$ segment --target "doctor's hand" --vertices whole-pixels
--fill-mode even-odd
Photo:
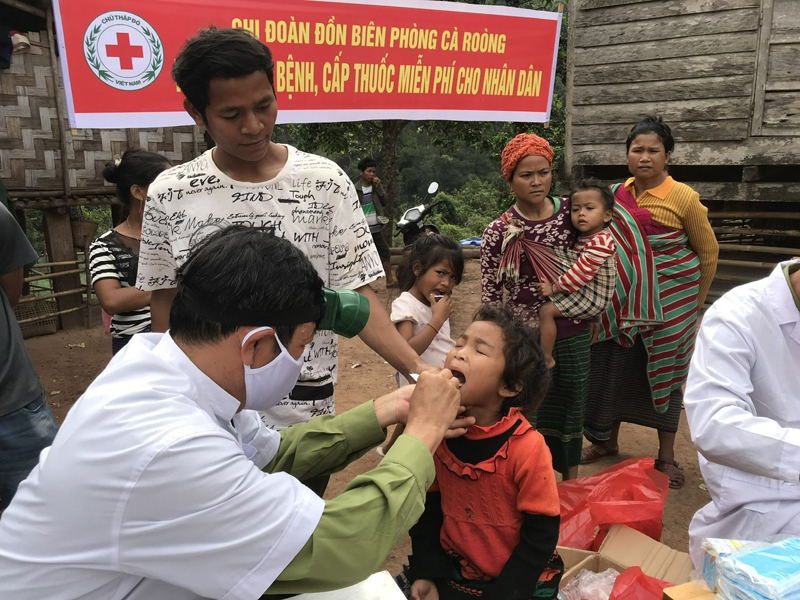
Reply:
[[[433,453],[453,425],[460,408],[461,399],[459,389],[460,383],[449,370],[444,369],[438,372],[426,371],[421,373],[409,402],[409,409],[405,433],[421,440]]]
[[[410,591],[410,600],[439,600],[439,594],[436,585],[433,581],[425,579],[419,579],[412,584]]]

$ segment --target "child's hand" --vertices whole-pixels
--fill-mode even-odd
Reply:
[[[410,600],[438,600],[439,598],[438,589],[433,581],[424,579],[419,579],[412,584],[410,592]]]
[[[534,284],[537,291],[542,297],[547,298],[551,297],[554,293],[553,289],[553,285],[549,282],[541,282]]]
[[[453,307],[451,298],[448,294],[438,299],[432,292],[429,297],[429,301],[432,309],[434,325],[440,328],[453,312]]]

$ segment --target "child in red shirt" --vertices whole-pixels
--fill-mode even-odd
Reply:
[[[564,565],[555,550],[559,534],[560,509],[551,456],[542,435],[533,428],[525,416],[536,411],[549,385],[549,373],[534,331],[504,308],[484,306],[448,355],[445,365],[462,382],[461,395],[467,416],[475,416],[476,422],[463,437],[444,441],[434,455],[436,479],[427,496],[425,512],[411,531],[413,554],[410,558],[411,600],[456,600],[479,597],[489,600],[521,600],[556,597]]]
[[[612,299],[617,280],[616,257],[616,242],[607,228],[611,221],[614,204],[614,197],[609,188],[597,180],[583,180],[570,194],[571,221],[581,235],[567,257],[573,264],[553,282],[543,281],[535,285],[539,294],[550,301],[542,305],[539,311],[540,339],[548,368],[556,365],[552,355],[557,336],[556,318],[567,317],[576,320],[592,319],[605,311]]]

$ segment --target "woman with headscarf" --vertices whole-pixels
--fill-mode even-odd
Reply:
[[[628,245],[618,243],[618,249],[626,255],[620,262],[620,281],[611,304],[600,320],[599,342],[592,347],[590,381],[585,423],[586,437],[593,444],[583,451],[581,464],[619,453],[618,439],[620,423],[625,421],[658,430],[659,446],[655,467],[669,476],[671,488],[683,487],[684,474],[674,457],[674,443],[679,424],[684,386],[695,341],[697,318],[715,274],[718,254],[718,244],[699,196],[691,187],[675,181],[666,170],[675,145],[671,130],[660,118],[647,117],[633,127],[626,141],[628,167],[632,176],[625,183],[614,186],[616,205],[612,228],[628,222],[636,238]]]
[[[482,303],[505,304],[514,312],[534,324],[538,322],[538,311],[545,300],[537,293],[535,285],[542,280],[542,267],[552,263],[552,252],[560,253],[573,247],[577,234],[571,223],[569,200],[549,195],[552,181],[553,150],[547,141],[535,134],[520,134],[508,143],[502,154],[502,172],[516,200],[514,205],[486,228],[482,237],[481,258]],[[550,372],[552,382],[549,392],[536,417],[536,427],[543,434],[552,454],[554,467],[565,479],[576,478],[581,454],[584,410],[589,372],[589,326],[587,321],[575,322],[568,319],[557,319],[558,336],[553,352],[556,365]]]

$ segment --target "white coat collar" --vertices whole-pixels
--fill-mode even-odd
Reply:
[[[229,423],[240,409],[240,402],[223,389],[195,365],[174,341],[168,332],[164,334],[138,334],[146,337],[148,342],[154,344],[153,353],[164,360],[187,376],[194,388],[194,397],[192,398],[201,408],[217,417],[223,423]]]
[[[769,277],[769,283],[766,289],[767,296],[771,299],[771,308],[774,312],[778,324],[781,325],[792,323],[800,323],[800,313],[794,301],[794,298],[783,271],[786,265],[798,261],[790,260],[778,264]]]

